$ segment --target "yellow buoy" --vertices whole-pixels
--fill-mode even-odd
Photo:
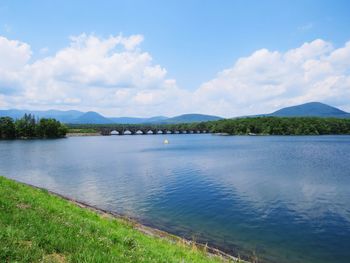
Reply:
[[[169,142],[166,138],[164,141],[164,144],[168,144]]]

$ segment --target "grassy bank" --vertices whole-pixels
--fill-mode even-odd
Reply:
[[[202,248],[189,244],[178,238],[160,238],[154,235],[147,235],[138,230],[135,224],[127,220],[113,217],[105,213],[98,213],[90,209],[81,207],[76,204],[54,195],[45,190],[37,189],[5,178],[0,176],[0,262],[222,262],[222,257],[210,255]]]
[[[87,129],[73,128],[69,128],[67,133],[67,137],[82,136],[97,136],[101,135],[99,131],[95,129]]]
[[[76,133],[80,134],[87,133],[98,133],[98,130],[90,128],[69,128],[68,131],[68,133]]]

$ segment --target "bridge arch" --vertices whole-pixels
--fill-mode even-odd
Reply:
[[[119,135],[119,132],[116,130],[112,130],[110,133],[110,135]]]
[[[123,134],[126,135],[132,135],[132,132],[128,129],[124,131]]]

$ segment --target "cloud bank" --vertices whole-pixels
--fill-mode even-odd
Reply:
[[[231,67],[220,72],[211,80],[201,85],[196,90],[191,91],[177,85],[176,80],[168,78],[166,69],[154,63],[151,54],[141,50],[142,35],[124,36],[120,35],[101,38],[94,35],[81,34],[70,38],[69,46],[57,51],[54,55],[34,60],[30,45],[17,40],[11,40],[0,36],[0,108],[53,109],[67,109],[94,110],[112,116],[131,116],[173,115],[192,112],[215,114],[228,117],[270,112],[281,107],[312,101],[319,101],[350,110],[350,42],[339,48],[334,48],[332,44],[320,39],[305,43],[299,47],[284,52],[261,49],[246,57],[239,58]]]

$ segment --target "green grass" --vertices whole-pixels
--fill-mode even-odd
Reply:
[[[69,128],[68,131],[68,133],[97,133],[99,132],[95,129],[89,128]]]
[[[133,224],[125,220],[99,214],[89,209],[80,207],[62,198],[51,194],[44,190],[38,189],[4,178],[0,176],[0,262],[221,262],[220,257],[210,256],[201,249],[196,247],[162,238],[149,236],[134,228]]]

